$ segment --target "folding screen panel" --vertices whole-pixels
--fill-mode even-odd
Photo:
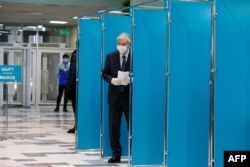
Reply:
[[[171,6],[170,44],[169,71],[170,72],[169,81],[168,113],[167,152],[168,150],[167,163],[167,167],[204,167],[208,165],[208,153],[209,107],[209,89],[210,59],[210,5],[207,3],[172,1]]]
[[[215,157],[215,166],[219,167],[223,166],[223,155],[224,151],[241,151],[250,150],[250,98],[250,30],[250,1],[246,0],[219,0],[216,4],[216,10],[218,14],[216,18],[216,78],[215,83],[216,87],[215,96]]]
[[[102,61],[103,59],[103,66],[104,64],[105,58],[107,54],[111,52],[116,50],[117,43],[116,40],[117,36],[122,32],[125,32],[130,34],[130,17],[125,15],[121,15],[109,13],[107,12],[108,13],[103,13],[103,17],[102,23],[103,25],[102,30],[103,28],[102,35],[102,44],[103,56]],[[102,106],[102,137],[102,156],[111,156],[112,154],[109,141],[109,136],[108,109],[107,90],[108,86],[106,82],[103,81],[102,100],[103,105]],[[121,139],[120,139],[122,146],[122,156],[127,156],[128,154],[128,135],[127,124],[124,116],[123,115],[121,130]]]
[[[101,67],[100,58],[101,60],[100,53],[101,50],[100,45],[101,34],[100,27],[100,23],[99,19],[94,20],[92,19],[79,19],[79,35],[78,74],[79,81],[78,88],[78,116],[77,120],[78,124],[77,145],[77,149],[100,149],[100,128],[101,92],[100,90],[101,86],[101,79],[100,75]]]
[[[134,29],[133,54],[133,84],[132,107],[132,165],[159,165],[163,163],[164,143],[164,120],[165,94],[166,90],[165,85],[166,50],[167,45],[166,40],[167,37],[166,32],[166,19],[167,15],[165,10],[139,9],[134,9],[134,21],[135,25]]]

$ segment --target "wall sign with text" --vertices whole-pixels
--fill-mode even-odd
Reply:
[[[15,82],[21,82],[22,80],[22,70],[21,65],[0,65],[0,82],[6,82],[4,83]]]

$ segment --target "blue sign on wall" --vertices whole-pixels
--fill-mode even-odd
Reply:
[[[21,66],[19,65],[0,65],[0,82],[21,82],[22,74]]]

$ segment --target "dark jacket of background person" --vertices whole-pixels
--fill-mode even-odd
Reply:
[[[67,87],[66,86],[66,91],[67,97],[71,100],[75,100],[76,94],[76,59],[77,51],[75,50],[72,54],[71,56],[70,65],[68,80]]]
[[[74,117],[75,121],[74,126],[73,128],[68,130],[67,132],[70,133],[75,133],[77,122],[76,104],[76,69],[77,61],[76,63],[77,50],[74,50],[71,56],[70,65],[68,81],[66,89],[66,94],[67,98],[71,100],[72,104],[73,111],[74,113]]]

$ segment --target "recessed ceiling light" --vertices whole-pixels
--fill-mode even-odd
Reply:
[[[122,14],[122,11],[111,11],[108,13],[120,14]]]
[[[53,20],[48,23],[55,24],[67,24],[69,22],[65,21],[55,21]]]
[[[21,14],[25,14],[34,15],[42,15],[44,13],[39,12],[25,11],[20,11],[17,13]]]
[[[78,19],[78,16],[74,16],[76,17],[73,17],[73,19]]]
[[[79,19],[85,20],[92,19],[99,19],[99,17],[87,16],[83,17]]]
[[[43,28],[45,26],[41,25],[37,25],[37,28]]]

